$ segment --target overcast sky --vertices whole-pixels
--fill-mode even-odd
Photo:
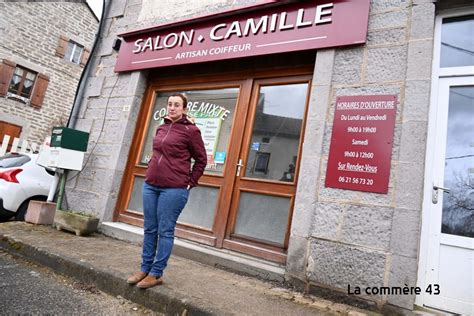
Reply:
[[[102,12],[103,2],[103,0],[87,0],[87,2],[96,15],[99,20],[100,20]]]

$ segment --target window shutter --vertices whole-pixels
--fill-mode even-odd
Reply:
[[[64,58],[66,50],[69,40],[67,37],[61,35],[59,38],[58,44],[55,55],[60,57],[63,58]]]
[[[83,54],[82,53],[80,64],[82,67],[86,64],[88,59],[90,55],[90,50],[88,49],[84,49]]]
[[[0,65],[0,96],[4,96],[7,94],[10,83],[16,66],[16,64],[10,61],[4,59]]]
[[[30,104],[34,107],[41,107],[41,106],[43,102],[49,81],[49,77],[43,74],[38,74],[32,94]]]

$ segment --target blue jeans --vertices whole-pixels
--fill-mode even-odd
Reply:
[[[154,186],[145,182],[143,188],[144,227],[144,239],[143,243],[141,271],[157,277],[162,275],[172,251],[174,240],[174,232],[177,220],[188,199],[189,191],[185,188],[167,188]]]

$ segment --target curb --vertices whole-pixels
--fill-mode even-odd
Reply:
[[[0,234],[0,247],[11,254],[16,255],[52,269],[56,273],[70,277],[80,282],[87,284],[93,284],[100,290],[114,296],[120,296],[137,304],[141,305],[154,311],[165,313],[167,315],[205,315],[226,314],[225,312],[190,304],[184,299],[172,296],[153,288],[151,289],[143,290],[127,284],[124,279],[113,274],[108,271],[98,270],[91,265],[83,262],[75,262],[43,250],[12,239],[8,236]]]

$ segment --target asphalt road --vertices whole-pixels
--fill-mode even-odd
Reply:
[[[90,285],[83,284],[56,274],[46,268],[38,266],[19,258],[13,257],[0,249],[0,315],[46,315],[148,315],[161,315],[124,299],[120,297],[114,297],[107,294]]]

